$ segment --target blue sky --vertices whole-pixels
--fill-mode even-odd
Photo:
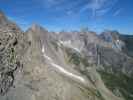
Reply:
[[[87,27],[91,30],[95,31],[100,32],[106,29],[115,30],[117,30],[125,34],[133,34],[133,0],[1,0],[0,3],[0,9],[4,12],[5,12],[8,17],[16,22],[24,30],[31,26],[31,24],[36,23],[41,25],[47,28],[48,30],[53,31],[68,30],[66,31],[73,30],[78,30],[82,27]]]

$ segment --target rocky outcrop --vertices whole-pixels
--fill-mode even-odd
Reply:
[[[23,56],[25,46],[24,45],[24,35],[22,31],[13,23],[9,21],[8,20],[2,12],[0,12],[0,94],[3,95],[9,90],[11,86],[13,86],[15,76],[13,75],[15,75],[15,71],[21,67],[22,67],[21,58],[22,54]]]
[[[114,31],[106,31],[102,33],[101,34],[99,37],[108,43],[111,43],[112,47],[112,49],[113,49],[117,51],[122,51],[125,47],[125,42],[119,37],[121,37],[119,33],[120,32]]]

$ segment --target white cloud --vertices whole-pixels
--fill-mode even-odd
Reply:
[[[122,8],[117,10],[116,10],[113,15],[113,16],[117,16],[122,12]]]
[[[79,6],[81,2],[80,0],[70,1],[68,0],[69,3],[66,4],[67,0],[34,0],[39,3],[45,8],[47,8],[54,11],[62,11],[66,12],[67,15],[71,15],[76,13],[75,12],[79,14],[83,13],[81,12],[85,12],[87,11],[91,13],[92,17],[95,17],[102,16],[109,12],[112,8],[113,7],[114,7],[118,0],[88,0],[88,2],[81,7],[77,7],[78,4]],[[84,2],[85,2],[85,0],[81,1]],[[78,8],[78,12],[77,10]],[[54,9],[51,9],[52,8]]]
[[[92,0],[89,2],[81,8],[80,12],[86,11],[87,10],[91,10],[92,11],[92,15],[93,17],[106,14],[106,13],[110,11],[111,8],[115,5],[118,0]]]

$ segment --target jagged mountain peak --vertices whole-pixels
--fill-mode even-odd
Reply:
[[[44,34],[46,38],[48,36],[46,36],[48,32],[46,29],[39,25],[34,23],[34,24],[31,25],[31,26],[26,32],[29,37],[40,38],[44,36]]]
[[[114,40],[118,40],[119,38],[120,33],[118,31],[114,31],[106,30],[105,31],[101,33],[100,37],[104,40],[108,42],[110,42]]]
[[[0,10],[0,19],[5,19],[6,18],[4,13]]]
[[[34,32],[40,31],[49,32],[47,30],[38,24],[35,23],[33,24],[32,25],[28,30],[30,30]]]

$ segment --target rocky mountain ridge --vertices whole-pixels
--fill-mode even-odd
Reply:
[[[115,31],[110,31],[104,32],[100,35],[98,35],[94,32],[87,31],[79,32],[67,32],[53,33],[48,31],[42,27],[38,25],[34,24],[25,33],[14,23],[8,20],[4,14],[0,11],[0,75],[0,100],[133,100],[133,89],[132,85],[133,81],[132,77],[133,73],[133,58],[129,55],[128,51],[132,52],[132,49],[130,49],[132,39],[130,40],[130,45],[128,45],[129,42],[125,42],[129,37],[124,36]]]

